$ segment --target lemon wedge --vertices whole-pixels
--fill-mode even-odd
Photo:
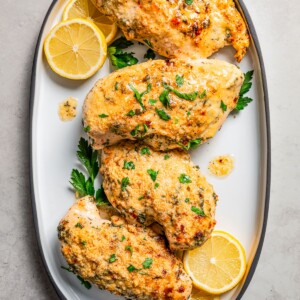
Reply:
[[[44,51],[49,64],[53,71],[66,78],[78,80],[89,78],[97,72],[101,68],[105,61],[107,54],[107,46],[105,38],[103,34],[95,24],[85,19],[76,18],[58,23],[50,32],[47,36],[44,43]]]
[[[186,272],[191,276],[194,286],[208,293],[217,295],[228,291],[235,287],[240,282],[244,275],[246,268],[246,261],[245,250],[238,240],[228,233],[221,231],[214,231],[210,239],[209,239],[199,248],[190,251],[186,251],[184,255],[183,261]]]
[[[98,27],[103,33],[106,39],[107,44],[111,43],[115,37],[118,29],[116,23],[112,22],[109,18],[102,14],[100,12],[90,0],[70,0],[67,4],[64,10],[63,15],[63,21],[76,18],[84,18],[95,23]]]

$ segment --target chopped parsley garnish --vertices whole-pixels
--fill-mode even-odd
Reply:
[[[124,162],[123,169],[131,170],[135,169],[135,166],[133,162],[131,161],[129,161],[129,162],[125,160]]]
[[[159,117],[163,120],[167,121],[171,119],[171,117],[166,113],[164,109],[160,109],[156,108],[155,110]]]
[[[140,124],[138,125],[129,133],[133,136],[140,135],[140,137],[143,137],[146,133],[148,130],[148,128],[146,124],[143,124],[143,130],[141,130],[139,129],[141,125]]]
[[[197,98],[198,94],[198,92],[196,91],[189,93],[182,93],[178,91],[172,87],[164,83],[163,82],[163,86],[164,86],[166,90],[171,91],[178,97],[182,99],[188,100],[189,101],[193,101]]]
[[[224,111],[223,112],[227,111],[227,105],[221,100],[220,108]]]
[[[130,245],[125,247],[125,251],[130,251],[132,257],[133,251],[132,245],[131,247]]]
[[[99,206],[106,205],[111,206],[110,202],[109,202],[107,197],[104,191],[103,187],[99,188],[96,192],[96,205]]]
[[[89,125],[83,128],[84,132],[88,132],[86,133],[90,132],[90,126]]]
[[[149,93],[152,87],[152,85],[150,84],[147,85],[147,87],[146,91],[145,91],[141,93],[139,93],[135,87],[134,88],[132,84],[129,84],[130,89],[134,92],[134,95],[136,99],[140,105],[144,112],[146,109],[143,103],[142,98],[145,94]]]
[[[147,172],[150,176],[153,182],[155,182],[158,174],[159,172],[160,171],[155,171],[152,169],[148,169]]]
[[[121,242],[122,242],[126,239],[124,235],[122,235]]]
[[[118,90],[119,84],[119,82],[116,82],[114,88],[115,86],[115,90]]]
[[[149,102],[148,100],[149,104],[154,105],[157,101],[158,100],[150,99],[149,98]]]
[[[169,92],[171,92],[167,89],[163,89],[165,90],[160,94],[159,99],[164,106],[164,107],[168,108],[170,107],[170,103]]]
[[[193,0],[185,0],[185,2],[187,5],[191,5],[193,2]]]
[[[157,189],[159,187],[159,183],[155,183],[154,188],[155,189]]]
[[[124,177],[121,182],[121,190],[124,191],[125,191],[127,186],[128,186],[130,182],[128,177]]]
[[[153,47],[150,41],[146,39],[145,38],[144,43],[150,47],[150,48],[154,48]]]
[[[90,289],[91,289],[92,286],[90,282],[86,281],[81,277],[78,274],[77,277],[80,280],[81,284],[85,286],[85,288]],[[70,266],[68,268],[63,266],[61,266],[61,268],[71,273],[72,273],[76,274],[75,271],[74,267]]]
[[[131,117],[135,115],[135,111],[131,110],[125,115],[127,116],[131,116]]]
[[[155,55],[156,56],[154,51],[152,49],[148,49],[144,56],[144,58],[149,59],[155,59]]]
[[[189,110],[187,113],[187,116],[190,116],[191,114],[191,112]]]
[[[202,139],[200,138],[201,139],[190,140],[187,145],[182,145],[181,143],[182,148],[186,150],[192,149],[196,148],[199,144],[201,144]]]
[[[197,215],[205,217],[206,216],[203,210],[197,207],[193,206],[192,205],[191,210],[197,214]]]
[[[171,156],[167,154],[165,155],[164,156],[164,160],[168,160],[170,157]]]
[[[138,201],[140,201],[146,197],[142,196],[138,198]]]
[[[81,241],[81,244],[84,246],[88,245],[87,244],[87,242],[85,241]]]
[[[107,118],[109,116],[105,114],[100,114],[99,117],[102,118]]]
[[[205,89],[199,96],[200,99],[202,99],[207,95],[207,91]]]
[[[145,155],[146,154],[150,155],[150,151],[148,147],[143,147],[140,152],[142,154],[140,155]]]
[[[149,269],[151,266],[153,262],[152,258],[146,258],[144,262],[142,264],[144,269]]]
[[[127,268],[128,271],[131,272],[137,271],[139,270],[132,265],[129,265]]]
[[[77,222],[79,223],[76,223],[75,227],[77,227],[81,229],[84,227],[80,224],[82,223]]]
[[[251,83],[253,76],[254,72],[253,70],[244,74],[244,81],[241,88],[239,95],[239,97],[236,108],[235,109],[239,111],[244,109],[249,103],[253,101],[254,100],[248,97],[244,97],[245,94],[248,93],[252,86],[252,81]]]
[[[190,201],[189,197],[188,199],[187,197],[185,200],[186,203],[189,203]]]
[[[187,175],[183,173],[178,177],[180,183],[184,183],[188,184],[186,183],[190,183],[192,182],[190,177]]]
[[[176,77],[176,83],[178,87],[180,87],[184,84],[184,80],[183,76],[181,76],[177,74]]]
[[[108,48],[108,55],[111,60],[113,66],[115,66],[118,68],[122,68],[136,64],[139,60],[131,54],[135,54],[133,52],[127,53],[129,52],[123,52],[122,48],[123,49],[124,49],[134,44],[130,41],[127,41],[125,37],[121,37],[113,42]]]
[[[112,263],[116,261],[117,259],[116,254],[112,254],[109,259],[109,263]]]

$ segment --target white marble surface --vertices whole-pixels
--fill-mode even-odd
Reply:
[[[300,0],[285,1],[279,0],[244,0],[251,15],[259,37],[267,71],[270,99],[272,142],[272,181],[269,220],[265,242],[260,260],[252,281],[243,298],[247,300],[300,300],[300,270],[300,204],[300,124],[300,102],[299,98],[300,76]],[[44,271],[37,246],[33,224],[29,188],[29,93],[31,69],[35,44],[42,21],[51,1],[47,0],[8,1],[0,0],[1,5],[0,16],[0,79],[1,84],[0,109],[1,130],[0,135],[0,155],[1,159],[0,180],[0,299],[58,299]]]

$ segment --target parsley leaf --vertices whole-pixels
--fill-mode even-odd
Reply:
[[[153,48],[153,46],[149,40],[145,39],[144,42],[145,44],[151,48]]]
[[[128,48],[128,47],[133,45],[134,43],[128,40],[123,36],[119,38],[114,41],[110,46],[112,47],[116,47],[120,49],[123,49]]]
[[[133,162],[131,161],[127,162],[126,159],[124,162],[123,169],[131,170],[135,169],[135,166]]]
[[[153,182],[155,182],[158,174],[159,172],[160,171],[155,171],[152,169],[148,169],[147,172],[150,176]]]
[[[90,126],[89,125],[83,128],[84,132],[88,133],[89,131],[90,133]]]
[[[253,99],[248,97],[240,97],[238,101],[237,105],[235,109],[239,111],[244,109],[247,105],[253,101]]]
[[[187,5],[191,5],[193,2],[193,0],[185,0],[185,2]]]
[[[127,186],[128,186],[130,182],[128,177],[124,177],[121,182],[121,190],[124,191],[125,191]]]
[[[131,54],[135,54],[132,52],[123,52],[120,48],[112,47],[114,46],[109,46],[108,49],[108,55],[111,61],[112,65],[120,69],[128,66],[134,65],[138,63],[138,59]]]
[[[140,152],[142,154],[140,155],[145,155],[146,154],[150,155],[150,151],[148,147],[143,147]]]
[[[176,96],[182,99],[184,99],[190,101],[194,101],[197,97],[199,92],[195,91],[191,93],[182,93],[178,91],[170,86],[169,86],[164,83],[163,84],[163,85],[165,88],[166,89],[173,92]]]
[[[81,277],[78,275],[77,274],[77,278],[80,280],[81,284],[85,286],[85,288],[90,289],[91,289],[92,285],[91,286],[90,282],[86,281]],[[61,268],[71,273],[74,273],[75,275],[75,271],[74,267],[70,266],[68,268],[63,266],[61,266]]]
[[[143,130],[141,130],[139,129],[141,125],[139,124],[129,133],[133,136],[140,135],[140,137],[143,137],[146,133],[148,130],[148,128],[146,124],[143,124]]]
[[[82,197],[87,195],[94,196],[94,187],[92,181],[90,177],[87,181],[86,179],[83,173],[82,173],[75,169],[73,169],[71,175],[71,179],[70,183],[79,194]]]
[[[165,156],[164,154],[164,160],[166,160],[170,158],[170,155],[166,154]]]
[[[203,210],[194,206],[192,206],[191,209],[191,211],[195,212],[197,215],[205,217],[206,216]]]
[[[155,189],[157,189],[159,187],[159,183],[155,183],[154,188]]]
[[[126,114],[126,116],[130,116],[131,117],[135,115],[135,111],[131,110]]]
[[[78,147],[77,155],[79,160],[85,167],[92,181],[93,182],[98,173],[99,170],[98,155],[97,151],[94,151],[90,145],[89,146],[88,141],[83,138],[81,138],[79,142]]]
[[[153,50],[152,49],[148,49],[144,56],[144,58],[149,59],[155,59],[156,56]]]
[[[150,99],[149,98],[149,102],[148,100],[149,104],[154,105],[157,101],[158,100]]]
[[[128,271],[131,272],[137,271],[139,270],[132,265],[129,265],[127,268]]]
[[[126,238],[124,235],[122,235],[121,242],[123,242]]]
[[[82,285],[85,285],[83,286],[87,289],[91,289],[92,286],[90,282],[84,280],[81,276],[77,275],[77,277],[80,281]]]
[[[107,118],[109,116],[105,114],[100,114],[99,117],[102,118]]]
[[[184,84],[184,80],[183,76],[181,76],[177,74],[176,77],[176,83],[178,87],[180,87]]]
[[[118,90],[119,84],[119,82],[116,82],[114,88],[115,86],[115,90]]]
[[[79,223],[76,223],[75,227],[77,227],[81,229],[84,227],[80,224],[82,223],[77,222]]]
[[[191,178],[187,175],[183,173],[179,175],[181,176],[179,177],[178,178],[180,183],[190,183],[192,182]]]
[[[131,247],[130,245],[125,247],[125,251],[130,251],[132,257],[133,251],[132,245]]]
[[[155,108],[156,112],[161,119],[167,121],[171,119],[171,117],[164,111],[166,110],[156,108],[156,110]]]
[[[109,263],[112,263],[116,261],[117,259],[116,254],[112,254],[109,259]]]
[[[224,111],[223,112],[227,111],[227,105],[221,100],[220,108]]]
[[[142,264],[144,269],[149,269],[151,266],[153,262],[152,258],[146,258],[144,262]]]
[[[253,77],[254,71],[252,70],[253,71],[248,71],[248,72],[244,74],[244,81],[241,88],[239,95],[239,98],[235,109],[239,111],[244,109],[249,103],[253,101],[254,100],[248,97],[244,97],[245,94],[248,93],[252,86],[252,82],[251,81]]]
[[[183,149],[187,150],[196,148],[199,144],[201,144],[202,139],[200,138],[201,139],[190,140],[186,146],[181,144],[179,145],[181,145]]]
[[[104,191],[103,187],[99,188],[96,192],[96,205],[99,206],[106,205],[111,206],[110,202],[109,202],[107,197]]]
[[[136,99],[142,108],[144,112],[146,109],[142,101],[142,97],[146,94],[149,93],[152,87],[152,85],[150,84],[147,85],[147,90],[141,93],[139,93],[135,87],[131,84],[129,84],[130,89],[134,92],[134,95]]]
[[[202,99],[207,95],[207,91],[205,89],[199,96],[200,99]]]
[[[169,92],[171,92],[167,89],[163,89],[165,90],[160,94],[159,99],[163,105],[167,108],[169,108],[170,107],[170,103]]]

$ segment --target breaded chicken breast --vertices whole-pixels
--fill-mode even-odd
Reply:
[[[83,109],[83,116],[85,129],[93,140],[93,149],[100,149],[124,139],[135,140],[140,140],[156,149],[163,150],[178,148],[188,149],[193,145],[203,143],[215,135],[229,114],[236,106],[240,90],[244,77],[242,72],[235,66],[226,62],[215,60],[201,60],[193,61],[173,60],[169,61],[159,60],[154,60],[119,70],[99,80],[86,98]]]
[[[130,299],[149,300],[177,299],[182,300],[188,299],[192,288],[191,280],[184,270],[181,262],[167,249],[163,238],[154,233],[151,229],[147,229],[139,226],[129,225],[121,218],[116,216],[112,217],[111,221],[101,219],[96,205],[92,197],[88,196],[77,201],[61,221],[58,227],[59,237],[61,244],[61,251],[67,262],[73,270],[85,280],[95,284],[101,289],[105,289],[115,294],[122,295]]]
[[[163,56],[170,58],[206,58],[225,46],[232,45],[237,52],[235,56],[238,62],[242,60],[249,46],[249,37],[246,25],[242,17],[236,8],[233,0],[176,0],[172,1],[162,0],[141,1],[123,0],[93,0],[97,8],[104,14],[116,22],[128,40],[137,40],[146,44]]]
[[[101,154],[101,172],[103,179],[103,187],[110,202],[129,222],[148,225],[155,221],[162,226],[169,243],[170,250],[183,250],[192,249],[201,245],[210,236],[215,224],[215,209],[217,198],[212,186],[208,183],[197,167],[191,162],[189,154],[183,151],[175,150],[167,152],[157,152],[143,145],[130,142],[124,143],[104,148]]]

